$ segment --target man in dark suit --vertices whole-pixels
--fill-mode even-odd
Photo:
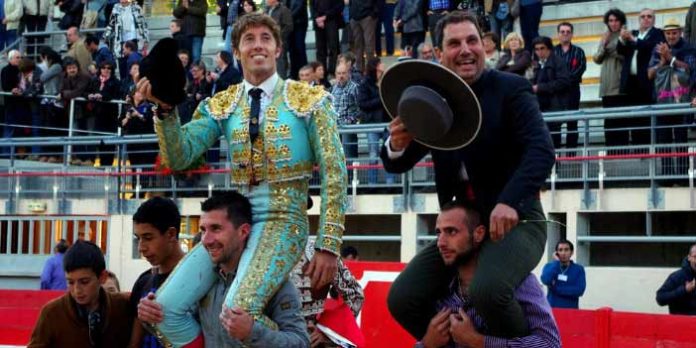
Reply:
[[[562,111],[568,109],[568,101],[570,86],[570,77],[565,63],[562,58],[555,55],[553,51],[553,45],[551,39],[544,36],[533,39],[532,44],[537,60],[534,67],[533,90],[537,95],[541,112],[554,111]],[[553,140],[554,148],[561,148],[561,122],[547,122]],[[577,123],[572,131],[569,124],[567,138],[569,137],[571,132],[577,132]]]
[[[344,4],[344,0],[310,0],[310,8],[314,27],[316,43],[316,60],[326,67],[326,71],[331,72],[335,71],[337,57],[339,53],[339,29],[345,25],[342,15]]]
[[[385,169],[392,173],[405,173],[430,152],[434,164],[437,193],[441,205],[451,201],[455,198],[462,200],[472,199],[488,222],[492,242],[484,245],[479,261],[479,267],[468,293],[477,311],[488,325],[490,335],[505,337],[520,337],[528,334],[528,327],[520,306],[514,299],[513,291],[538,263],[543,253],[546,241],[545,219],[539,198],[539,192],[554,163],[554,152],[549,133],[540,113],[538,103],[530,84],[520,77],[485,68],[485,55],[476,17],[460,12],[447,14],[439,23],[435,31],[439,43],[436,52],[441,64],[455,73],[470,85],[480,103],[483,117],[481,128],[475,140],[463,149],[448,151],[432,149],[413,141],[400,118],[395,118],[389,125],[390,137],[382,148],[381,156]],[[418,339],[424,336],[430,319],[435,315],[435,300],[447,289],[452,276],[445,266],[435,244],[430,244],[413,259],[392,285],[388,300],[389,309],[400,324]]]
[[[288,55],[289,39],[293,30],[293,20],[291,10],[278,0],[266,0],[266,7],[265,12],[277,22],[281,29],[282,49],[280,56],[277,59],[277,71],[280,77],[287,80],[289,70]]]
[[[622,29],[617,51],[625,57],[622,72],[622,86],[627,86],[628,101],[634,105],[643,105],[655,103],[654,84],[648,77],[648,65],[656,45],[666,41],[662,30],[654,27],[655,21],[655,12],[651,9],[643,9],[639,16],[639,30],[630,31],[626,29]],[[633,117],[625,119],[621,127],[635,127],[643,129],[634,129],[630,131],[630,144],[635,145],[644,145],[650,143],[650,117]]]
[[[285,0],[285,5],[291,10],[293,21],[293,30],[289,37],[288,50],[290,58],[290,75],[292,79],[298,79],[299,69],[307,64],[307,57],[305,41],[308,25],[307,0]]]

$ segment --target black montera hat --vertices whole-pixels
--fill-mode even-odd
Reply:
[[[178,57],[177,53],[179,49],[176,40],[169,38],[160,39],[146,58],[143,59],[140,65],[140,76],[148,78],[152,87],[152,95],[163,102],[172,105],[177,105],[184,101],[185,97],[186,73]]]

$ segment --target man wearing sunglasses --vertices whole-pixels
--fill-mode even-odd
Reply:
[[[621,31],[620,39],[617,51],[626,57],[623,66],[621,80],[622,86],[626,85],[630,104],[637,105],[653,104],[656,99],[654,93],[654,83],[648,77],[648,66],[656,45],[666,41],[662,30],[654,27],[655,23],[655,10],[644,8],[639,15],[639,29],[630,31],[624,27]],[[650,117],[632,117],[624,122],[624,127],[642,128],[630,130],[630,145],[644,145],[650,143]]]
[[[128,346],[131,334],[132,319],[127,296],[117,293],[107,293],[101,286],[108,278],[102,251],[92,242],[78,241],[64,254],[63,265],[68,285],[68,293],[50,302],[43,307],[27,347],[81,347],[120,348]]]
[[[276,329],[278,324],[263,313],[265,305],[278,290],[303,253],[309,231],[306,207],[310,180],[316,167],[322,182],[320,216],[314,255],[306,271],[312,280],[312,288],[320,289],[334,279],[342,240],[345,207],[346,177],[345,159],[336,124],[337,117],[328,94],[321,86],[313,87],[298,82],[281,80],[276,71],[276,60],[282,52],[280,30],[276,22],[267,15],[251,13],[237,19],[232,32],[234,55],[242,63],[244,82],[231,86],[200,103],[190,122],[181,127],[178,117],[171,112],[172,108],[161,101],[167,94],[152,96],[153,88],[148,79],[139,80],[138,88],[146,97],[159,105],[155,126],[160,142],[160,154],[165,165],[174,170],[182,170],[191,166],[222,136],[227,137],[232,187],[250,198],[254,218],[249,239],[234,280],[227,292],[225,302],[228,307],[238,306],[248,312],[254,320],[265,327]],[[157,294],[163,306],[168,293],[177,293],[175,306],[184,301],[194,303],[213,285],[202,281],[196,284],[200,291],[187,293],[184,300],[179,296],[176,284],[184,284],[193,279],[215,280],[210,273],[212,266],[190,267],[195,258],[186,257]],[[164,337],[175,345],[185,346],[200,337],[190,321],[166,315],[160,328]],[[154,91],[161,80],[153,80]],[[156,46],[150,56],[158,54]],[[194,274],[186,273],[187,268]]]

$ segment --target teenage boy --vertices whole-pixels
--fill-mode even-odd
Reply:
[[[147,261],[151,264],[152,268],[142,273],[136,281],[131,292],[130,303],[133,313],[137,313],[137,306],[141,298],[146,296],[150,292],[155,292],[167,278],[173,269],[184,255],[179,242],[179,237],[181,218],[178,208],[172,200],[160,197],[154,197],[141,205],[133,216],[134,234],[138,242],[138,250]],[[135,319],[131,341],[131,347],[141,347],[156,348],[161,346],[155,337],[143,329],[142,324],[139,320]]]
[[[131,334],[131,313],[128,307],[128,299],[123,294],[106,292],[101,286],[108,277],[102,252],[93,242],[77,241],[64,255],[63,265],[68,286],[68,293],[46,304],[42,309],[28,346],[32,348],[47,347],[81,347],[122,348],[128,345]]]

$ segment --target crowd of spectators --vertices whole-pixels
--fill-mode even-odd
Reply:
[[[278,22],[282,32],[283,50],[277,59],[280,76],[322,86],[338,100],[339,125],[388,122],[377,93],[379,76],[383,70],[382,34],[386,45],[386,55],[396,54],[394,35],[401,32],[401,59],[420,59],[437,62],[435,52],[438,44],[432,37],[426,42],[426,35],[445,13],[458,9],[477,14],[481,28],[487,67],[520,75],[528,79],[543,111],[577,110],[580,106],[580,87],[586,67],[586,52],[572,43],[574,28],[568,21],[557,25],[556,46],[550,37],[539,36],[538,29],[542,8],[540,0],[266,0],[259,9],[253,0],[218,0],[214,11],[219,15],[225,47],[215,55],[212,66],[207,66],[201,58],[209,3],[204,0],[178,0],[173,9],[169,34],[180,44],[179,56],[187,71],[186,101],[177,107],[183,123],[190,121],[198,102],[242,80],[242,70],[229,49],[232,35],[231,28],[237,18],[251,12],[265,12]],[[3,136],[65,135],[70,100],[80,97],[86,99],[75,104],[75,124],[79,134],[115,134],[120,126],[124,134],[151,134],[149,104],[133,92],[140,61],[147,53],[150,39],[141,4],[127,0],[103,0],[99,1],[62,1],[59,7],[63,14],[57,26],[66,30],[67,52],[62,56],[48,46],[40,48],[35,62],[14,49],[8,56],[9,63],[2,71],[2,91],[12,93],[5,99],[5,123],[23,127],[4,126]],[[684,25],[671,21],[662,29],[655,28],[655,11],[647,9],[640,11],[637,30],[629,30],[626,15],[619,9],[608,9],[603,19],[607,28],[591,58],[600,68],[599,96],[604,107],[691,101],[696,65],[696,50],[691,45],[696,29],[696,6],[691,6]],[[1,1],[0,49],[15,40],[19,26],[28,31],[44,31],[54,4],[44,1]],[[651,142],[650,116],[605,119],[605,139],[608,146],[646,145]],[[665,144],[685,142],[691,116],[658,117],[655,141]],[[561,123],[549,124],[555,147],[576,148],[578,143],[577,122],[567,122],[563,137]],[[78,147],[85,154],[74,156],[75,164],[111,164],[114,150],[101,146],[96,148]],[[24,149],[26,157],[43,161],[60,162],[62,155],[60,146]],[[308,63],[305,41],[308,23],[312,23],[316,37],[316,61]],[[359,158],[356,134],[346,134],[343,140],[348,160]],[[374,157],[385,134],[375,133],[368,136],[369,154]],[[663,173],[676,173],[685,159],[663,161]],[[153,156],[132,156],[131,163],[146,164],[154,162]],[[82,35],[82,28],[104,27],[103,33]],[[512,23],[520,22],[521,32],[514,32]],[[220,155],[214,151],[207,159],[216,161]],[[376,174],[370,173],[369,182],[376,182]],[[38,46],[42,37],[32,36]],[[150,147],[137,150],[155,152]]]

